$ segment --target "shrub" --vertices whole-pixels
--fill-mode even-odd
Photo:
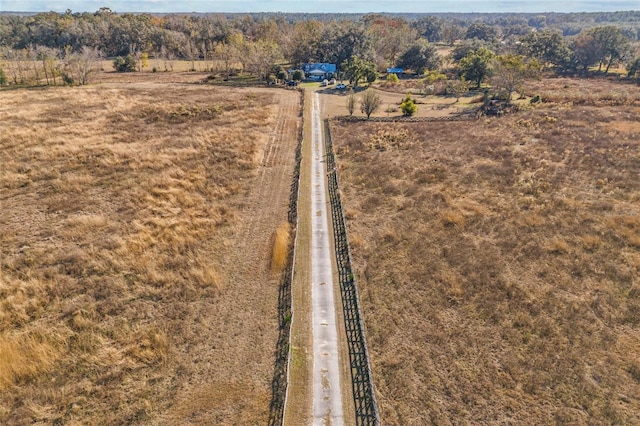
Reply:
[[[294,70],[292,75],[292,79],[296,81],[300,81],[304,80],[305,76],[304,72],[301,70]]]
[[[411,98],[409,94],[408,93],[406,97],[403,101],[400,106],[400,107],[402,111],[405,116],[410,116],[414,115],[417,111],[417,106],[413,100]]]
[[[2,68],[0,68],[0,85],[6,85],[8,82],[7,76]]]
[[[118,72],[132,72],[136,70],[136,59],[130,54],[124,57],[118,56],[113,62],[114,69]]]
[[[282,69],[280,70],[279,70],[276,76],[278,80],[288,80],[289,76],[286,70]]]
[[[61,76],[65,85],[72,85],[74,84],[74,80],[72,76],[65,72],[63,72],[62,71]]]
[[[398,76],[394,73],[391,73],[387,75],[387,82],[394,84],[399,82],[399,80]]]

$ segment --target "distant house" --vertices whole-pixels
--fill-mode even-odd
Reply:
[[[337,68],[336,64],[324,63],[303,63],[301,67],[307,77],[314,80],[319,81],[326,79],[332,78],[336,74]]]
[[[403,73],[403,69],[401,68],[387,68],[387,74],[389,74],[393,73],[397,75]]]

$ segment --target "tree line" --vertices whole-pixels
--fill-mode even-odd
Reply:
[[[466,78],[480,84],[483,79],[482,67],[494,57],[509,54],[521,55],[528,62],[535,60],[544,68],[562,72],[587,74],[594,66],[605,73],[618,64],[625,64],[630,73],[637,77],[639,65],[637,44],[640,37],[640,11],[590,14],[496,14],[391,15],[387,14],[345,15],[256,14],[236,15],[186,15],[118,14],[105,7],[94,13],[42,13],[24,16],[0,14],[0,52],[3,62],[0,80],[4,84],[28,84],[30,80],[53,85],[60,81],[83,84],[89,75],[84,73],[98,57],[116,58],[115,69],[126,70],[143,69],[148,58],[154,58],[166,64],[175,59],[210,62],[213,68],[227,76],[236,71],[249,72],[265,80],[282,71],[274,68],[274,64],[288,64],[294,68],[305,62],[336,63],[349,79],[355,82],[374,79],[377,72],[393,66],[398,66],[419,74],[450,65],[457,67]],[[435,43],[453,46],[452,55],[440,58]]]

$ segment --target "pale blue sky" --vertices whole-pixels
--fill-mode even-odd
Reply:
[[[252,1],[240,0],[188,0],[182,1],[160,0],[7,0],[0,0],[0,11],[50,11],[63,12],[69,8],[74,12],[94,12],[104,5],[117,12],[302,12],[314,13],[318,12],[351,13],[386,12],[428,13],[449,12],[583,12],[631,10],[640,10],[640,0],[594,0],[572,1],[548,0],[500,0],[496,1],[476,0],[436,0],[428,1],[406,0],[399,1],[355,0],[259,0]]]

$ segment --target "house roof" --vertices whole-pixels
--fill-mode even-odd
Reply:
[[[320,71],[314,74],[327,73],[335,73],[337,68],[336,64],[324,63],[302,63],[302,69],[305,73],[309,74],[315,71]]]

